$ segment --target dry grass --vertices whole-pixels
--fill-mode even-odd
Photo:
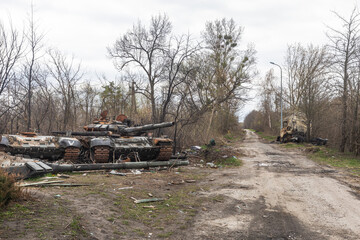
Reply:
[[[29,196],[28,192],[23,190],[22,188],[16,185],[16,178],[13,174],[9,174],[0,169],[0,208],[2,208],[7,205],[10,201],[15,201],[24,199]]]

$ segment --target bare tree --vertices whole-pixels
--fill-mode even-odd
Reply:
[[[31,130],[32,110],[32,101],[33,89],[36,82],[37,75],[40,75],[40,65],[38,62],[39,58],[41,57],[40,52],[43,47],[42,41],[45,35],[38,33],[36,21],[35,23],[34,18],[34,12],[33,5],[31,5],[31,11],[28,20],[28,30],[25,36],[29,46],[29,53],[27,54],[25,63],[23,67],[24,69],[24,75],[26,79],[26,84],[24,87],[27,93],[27,105],[26,109],[27,115],[27,130],[29,131]]]
[[[183,35],[179,37],[173,37],[169,42],[165,57],[166,57],[165,67],[164,82],[161,105],[160,118],[160,122],[165,121],[166,114],[168,113],[168,109],[172,101],[175,100],[175,96],[176,92],[180,85],[184,84],[188,77],[190,73],[196,69],[196,65],[189,68],[184,66],[187,60],[199,52],[201,48],[199,44],[192,44],[192,42],[189,35]]]
[[[95,116],[95,105],[98,93],[98,90],[95,88],[91,86],[90,82],[86,82],[84,86],[82,87],[81,92],[81,96],[83,97],[79,98],[82,100],[81,103],[85,113],[84,123],[85,125],[89,123],[91,119],[93,119]]]
[[[109,55],[114,59],[116,67],[121,70],[127,67],[139,67],[147,79],[148,87],[144,87],[142,93],[151,101],[152,115],[152,121],[156,122],[157,118],[156,103],[156,87],[161,80],[160,75],[161,77],[165,70],[165,63],[164,65],[165,58],[164,56],[167,45],[167,40],[171,32],[172,27],[167,15],[157,15],[159,16],[152,17],[150,25],[148,29],[140,22],[133,26],[133,28],[116,41],[113,47],[108,49]]]
[[[286,68],[288,72],[287,90],[287,94],[284,99],[289,105],[289,111],[292,113],[296,113],[301,112],[305,116],[307,128],[307,140],[309,141],[312,136],[312,126],[318,113],[320,113],[323,108],[322,101],[327,98],[329,91],[329,85],[328,78],[329,68],[331,64],[330,57],[325,47],[315,47],[311,45],[304,47],[299,44],[295,45],[289,46],[287,53],[287,63]]]
[[[237,102],[246,100],[244,92],[247,88],[245,83],[249,83],[255,72],[252,69],[255,63],[255,50],[250,46],[244,51],[240,50],[238,45],[240,42],[243,30],[241,27],[238,27],[233,19],[228,20],[223,19],[206,23],[206,29],[203,35],[208,50],[208,63],[211,67],[209,78],[206,84],[209,91],[207,94],[208,100],[212,102],[210,119],[207,133],[209,133],[215,113],[224,102],[226,109],[229,106],[231,99]]]
[[[22,55],[23,39],[18,33],[18,32],[11,27],[9,31],[7,32],[3,24],[0,22],[0,95],[2,94],[11,80],[13,79],[14,73],[13,71],[15,66],[18,62]]]
[[[341,131],[341,136],[340,151],[344,153],[349,134],[348,125],[349,118],[348,113],[349,81],[352,74],[351,70],[356,64],[357,60],[356,56],[357,46],[360,41],[360,37],[359,33],[360,29],[360,16],[358,11],[355,7],[348,20],[336,13],[335,14],[340,20],[343,28],[339,29],[329,28],[331,32],[327,34],[330,41],[329,47],[333,56],[333,71],[338,80],[337,86],[341,93],[342,99],[342,108]]]
[[[54,99],[53,92],[49,87],[47,81],[48,73],[42,70],[41,74],[37,71],[36,78],[37,86],[33,94],[34,101],[31,105],[32,111],[34,114],[34,126],[37,132],[42,132],[47,131],[45,124],[47,121],[47,125],[50,125],[51,122],[54,121],[53,116],[51,113],[53,106]]]
[[[11,82],[16,80],[15,68],[22,56],[23,50],[23,44],[24,40],[22,36],[20,36],[18,32],[10,26],[7,30],[1,22],[0,24],[0,97],[3,98],[6,93],[7,88]],[[13,106],[6,105],[4,101],[2,106],[6,106],[0,114],[1,115],[9,110]],[[9,95],[5,99],[10,97]]]
[[[50,74],[55,81],[52,85],[56,93],[58,93],[61,97],[61,104],[63,107],[63,111],[62,130],[67,130],[67,128],[71,119],[75,119],[76,115],[74,112],[75,108],[76,92],[76,85],[78,81],[82,78],[83,74],[81,71],[81,65],[74,63],[74,56],[69,61],[60,51],[54,50],[49,50],[50,62],[49,60],[48,69]],[[74,128],[74,124],[72,124],[71,128]]]
[[[277,100],[278,99],[277,95],[278,93],[275,88],[273,83],[274,79],[273,71],[271,69],[266,75],[264,80],[261,86],[262,89],[260,94],[261,100],[261,112],[263,112],[264,116],[264,131],[268,131],[274,133],[278,133],[279,126],[278,121],[275,121],[274,116],[278,109],[279,103]]]
[[[360,46],[357,46],[356,53],[357,63],[350,69],[351,73],[349,79],[349,101],[351,118],[350,121],[350,126],[351,130],[349,136],[350,137],[349,142],[349,151],[354,153],[354,150],[358,156],[360,149],[360,126],[359,117],[360,91]]]

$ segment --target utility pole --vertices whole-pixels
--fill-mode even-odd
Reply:
[[[277,66],[280,68],[281,84],[280,102],[281,110],[281,117],[280,132],[283,127],[283,106],[282,101],[283,103],[282,98],[283,98],[282,89],[282,70],[281,66],[273,62],[271,62],[269,63]]]

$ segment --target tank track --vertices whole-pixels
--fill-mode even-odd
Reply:
[[[172,155],[172,146],[171,142],[162,142],[158,144],[160,145],[160,151],[158,156],[157,156],[156,160],[161,161],[166,161],[170,159]]]
[[[95,146],[92,153],[93,157],[93,161],[95,161],[97,163],[107,163],[109,160],[110,151],[110,147],[106,146]]]
[[[6,152],[6,147],[2,145],[0,145],[0,152]]]
[[[64,158],[62,158],[66,161],[76,162],[78,160],[80,152],[80,149],[75,147],[69,147],[65,149]]]

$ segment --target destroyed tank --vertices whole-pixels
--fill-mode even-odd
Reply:
[[[280,141],[284,143],[289,142],[294,142],[301,143],[305,142],[308,130],[305,119],[307,119],[300,113],[294,113],[284,119],[283,123],[284,127],[282,128],[280,132],[280,136],[278,137],[278,141]],[[315,145],[326,145],[328,141],[328,139],[317,137],[310,139],[309,142]]]
[[[23,132],[19,134],[10,135],[12,134],[0,136],[0,152],[7,152],[13,155],[21,155],[26,157],[35,158],[54,160],[61,159],[73,161],[78,159],[82,146],[79,140],[75,138],[64,137],[46,136],[39,136],[33,132]]]
[[[65,135],[71,137],[76,137],[82,144],[82,155],[84,155],[93,162],[100,163],[114,162],[131,161],[149,161],[154,160],[161,161],[165,161],[170,159],[172,155],[172,139],[165,137],[157,138],[152,136],[147,131],[173,126],[174,122],[167,122],[131,127],[131,121],[123,114],[118,115],[115,120],[109,120],[107,117],[107,111],[104,111],[101,115],[101,119],[95,119],[92,124],[84,126],[85,132],[52,132],[57,135]]]
[[[305,118],[303,117],[299,114],[292,114],[284,119],[283,123],[283,127],[280,132],[280,141],[285,143],[288,142],[296,142],[300,143],[304,142],[307,130],[307,127],[305,122]]]

